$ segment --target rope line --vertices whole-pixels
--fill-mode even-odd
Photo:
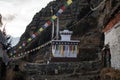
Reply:
[[[22,56],[15,57],[10,59],[14,60],[22,58],[27,54],[31,53],[32,52],[40,49],[46,46],[52,42],[52,40],[53,40],[57,37],[56,36],[51,40],[49,41],[44,44],[39,46],[35,48],[30,50],[23,53],[18,53]],[[87,15],[85,16],[80,20],[68,28],[71,28],[76,25],[83,20],[88,16],[90,15],[88,14],[90,14],[94,11],[89,11]],[[23,54],[25,55],[22,55]]]
[[[90,2],[88,2],[90,5],[90,9],[93,11],[97,10],[99,8],[103,5],[105,5],[106,0],[103,0],[98,6],[94,8],[91,6]]]
[[[37,50],[39,50],[48,45],[51,44],[52,40],[53,40],[57,37],[54,37],[53,39],[37,47],[28,51],[25,51],[23,54],[22,52],[18,54],[21,54],[17,57],[11,58],[9,59],[14,60],[22,58],[26,55]]]
[[[75,23],[71,26],[68,28],[71,28],[78,24],[79,23],[91,14],[93,11],[89,11],[88,14],[87,14],[81,19]]]
[[[13,60],[23,58],[25,55],[37,50],[38,50],[48,45],[52,42],[52,40],[56,38],[57,37],[54,38],[47,42],[35,48],[28,51],[23,52],[25,53],[20,53],[20,55],[18,54],[20,56],[12,58],[11,59]],[[71,26],[68,28],[71,28],[78,24],[79,23],[87,17],[94,11],[101,7],[103,5],[105,5],[105,1],[107,0],[103,0],[97,7],[93,8],[90,6],[91,11],[88,12],[88,14],[86,14],[83,18],[76,22]],[[90,3],[89,2],[89,4],[90,4]]]

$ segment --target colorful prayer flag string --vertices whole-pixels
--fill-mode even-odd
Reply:
[[[61,13],[63,13],[66,8],[67,7],[72,4],[72,0],[67,0],[63,6],[58,10],[58,12],[51,17],[50,20],[49,20],[40,28],[39,28],[37,32],[31,35],[31,37],[26,40],[28,41],[24,41],[22,44],[22,46],[19,46],[19,50],[20,49],[25,46],[26,46],[26,44],[30,42],[31,40],[32,42],[32,39],[36,38],[38,34],[39,34],[46,28],[51,25],[52,22],[59,17]],[[37,48],[39,49],[47,45],[47,44],[43,45],[42,45],[39,47]],[[20,54],[23,55],[29,53],[30,53],[30,51],[27,51],[27,52]],[[13,55],[13,59],[14,58],[17,56]],[[31,52],[34,51],[36,50],[34,49],[32,50],[31,51]],[[50,40],[50,42],[51,42],[51,41]],[[16,53],[16,52],[15,51],[15,53]],[[20,56],[20,55],[19,54],[19,56]]]

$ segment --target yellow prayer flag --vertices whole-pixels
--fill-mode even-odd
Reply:
[[[72,0],[68,0],[67,3],[68,5],[72,4]]]
[[[27,51],[27,53],[30,53],[30,51]]]
[[[20,49],[23,47],[19,46],[19,50]]]
[[[52,18],[54,20],[58,17],[55,15],[53,15]]]
[[[29,38],[28,41],[31,41],[33,39]]]
[[[42,27],[39,29],[40,32],[44,30]]]

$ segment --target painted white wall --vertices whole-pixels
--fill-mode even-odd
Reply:
[[[61,41],[70,41],[71,35],[61,35]]]
[[[63,30],[65,31],[60,31],[61,39],[61,41],[70,41],[71,39],[71,34],[74,32],[67,30]],[[67,35],[62,34],[63,33],[71,33]]]
[[[107,32],[105,32],[105,44],[109,44],[110,48],[111,56],[111,66],[116,69],[120,69],[120,22],[116,24],[112,29]]]

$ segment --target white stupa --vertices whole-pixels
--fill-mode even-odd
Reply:
[[[74,32],[67,30],[62,30],[64,31],[60,31],[60,33],[61,39],[59,40],[52,40],[52,51],[53,57],[57,58],[55,57],[62,58],[63,56],[63,58],[67,57],[65,58],[77,58],[77,56],[79,49],[78,51],[78,46],[79,40],[71,40],[71,34]]]

